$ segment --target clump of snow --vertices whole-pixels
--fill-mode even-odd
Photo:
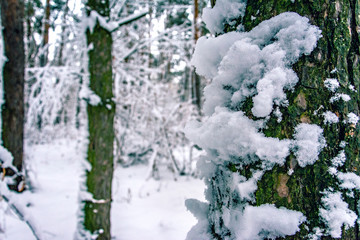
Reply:
[[[347,144],[347,142],[345,141],[341,141],[339,146],[342,148],[345,148]]]
[[[329,91],[334,92],[340,87],[340,85],[337,79],[329,78],[325,80],[324,83],[325,86]]]
[[[254,194],[258,187],[257,186],[257,182],[260,180],[264,173],[263,171],[259,171],[253,174],[253,175],[250,179],[246,180],[247,179],[243,176],[240,177],[242,177],[242,181],[241,182],[237,184],[238,189],[241,198],[251,201],[254,200]]]
[[[246,0],[217,0],[215,6],[212,8],[207,8],[203,9],[202,18],[206,25],[206,26],[212,34],[219,34],[224,32],[224,27],[226,24],[233,25],[237,22],[234,21],[241,16],[245,15],[246,4]]]
[[[277,208],[273,205],[269,204],[265,204],[260,206],[246,206],[243,212],[238,214],[237,218],[238,220],[231,223],[236,231],[236,239],[241,240],[260,240],[265,238],[269,238],[274,239],[278,237],[284,237],[288,235],[294,235],[299,230],[299,225],[305,221],[306,217],[300,212],[295,211],[284,208]]]
[[[266,137],[263,133],[259,132],[261,124],[248,118],[241,112],[232,112],[224,108],[216,108],[216,112],[202,123],[196,122],[192,122],[187,125],[185,129],[186,136],[208,152],[215,152],[218,158],[218,161],[230,160],[232,156],[241,157],[241,164],[248,164],[257,160],[258,159],[251,157],[255,155],[268,164],[275,164],[283,165],[287,156],[289,155],[289,149],[291,141],[286,139],[282,140],[275,138]]]
[[[323,136],[323,130],[318,125],[312,124],[301,123],[295,128],[294,143],[294,153],[296,157],[300,167],[305,167],[305,166],[314,164],[317,159],[320,152],[326,146],[326,142]]]
[[[334,94],[336,95],[330,98],[330,103],[337,102],[335,101],[344,100],[342,101],[347,102],[351,100],[350,96],[346,94],[336,93],[338,94]]]
[[[339,154],[334,158],[330,161],[332,161],[332,166],[336,167],[340,167],[343,166],[344,162],[345,164],[346,158],[345,151],[343,150],[341,150]]]
[[[360,176],[352,172],[345,173],[339,172],[337,176],[340,181],[342,182],[340,186],[341,188],[353,190],[351,189],[360,189]]]
[[[280,107],[277,107],[274,112],[274,114],[277,118],[277,122],[280,123],[282,120],[282,114],[279,108]]]
[[[350,84],[349,87],[350,90],[354,92],[358,92],[357,91],[354,86]]]
[[[92,34],[97,22],[99,23],[101,27],[110,32],[111,32],[118,27],[119,24],[115,22],[108,21],[96,11],[94,10],[93,9],[90,13],[90,15],[86,18],[83,19],[84,29],[89,29]]]
[[[324,122],[325,124],[329,124],[338,123],[339,121],[339,120],[338,116],[334,113],[330,111],[325,111],[327,112],[323,113],[324,118]]]
[[[3,169],[4,168],[12,167],[13,156],[12,155],[7,149],[0,145],[0,165]]]
[[[298,83],[298,78],[295,73],[291,68],[291,64],[295,63],[302,54],[310,54],[316,45],[317,40],[321,37],[321,32],[317,27],[310,25],[307,18],[302,17],[295,13],[286,12],[261,23],[251,31],[247,33],[236,33],[238,32],[227,33],[219,37],[213,38],[202,37],[197,43],[192,61],[192,64],[196,67],[197,73],[206,77],[213,77],[213,82],[204,89],[205,100],[204,109],[205,114],[210,115],[214,112],[216,106],[237,106],[243,102],[247,97],[253,97],[254,107],[252,110],[253,114],[258,117],[267,117],[272,111],[274,105],[287,105],[285,90],[291,90]]]
[[[336,67],[329,73],[333,74],[339,71],[338,70]]]
[[[354,212],[348,209],[348,204],[345,202],[343,200],[340,192],[333,193],[328,191],[325,191],[323,196],[321,200],[323,204],[324,208],[320,208],[320,216],[324,219],[326,224],[328,228],[327,233],[331,235],[331,237],[336,238],[340,238],[342,231],[342,226],[345,225],[345,229],[347,229],[354,226],[357,216]]]
[[[90,105],[95,106],[99,105],[101,102],[101,98],[88,87],[82,87],[79,93],[79,96],[82,100],[83,99],[89,103]]]
[[[358,116],[354,113],[350,112],[352,113],[350,113],[347,115],[348,119],[347,121],[348,123],[356,125],[357,124],[359,120],[359,116]]]

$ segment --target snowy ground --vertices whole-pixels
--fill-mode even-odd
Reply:
[[[179,177],[176,182],[172,176],[165,176],[159,181],[146,178],[148,170],[146,166],[137,166],[124,169],[119,167],[115,172],[113,185],[112,228],[113,239],[130,240],[141,240],[145,239],[168,240],[184,239],[188,231],[196,222],[195,218],[185,209],[184,202],[186,198],[192,198],[203,199],[203,192],[204,186],[203,181],[187,177]],[[81,170],[80,163],[81,156],[77,150],[74,141],[64,140],[51,144],[27,146],[26,151],[26,160],[30,169],[35,173],[32,177],[34,184],[34,192],[26,192],[21,194],[22,202],[27,205],[26,210],[31,219],[37,223],[37,228],[41,230],[42,239],[61,240],[73,239],[77,224],[78,196]],[[5,216],[6,226],[6,240],[30,240],[35,239],[27,225],[22,222],[8,209]]]

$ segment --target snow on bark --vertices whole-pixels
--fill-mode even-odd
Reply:
[[[203,37],[198,40],[192,60],[198,74],[212,79],[212,83],[205,88],[205,96],[204,111],[206,116],[203,122],[190,122],[185,129],[186,136],[205,150],[208,155],[198,160],[198,167],[208,186],[205,195],[210,204],[191,201],[187,205],[200,222],[188,233],[187,239],[258,239],[282,237],[295,234],[306,218],[302,213],[266,204],[255,207],[250,205],[255,201],[254,193],[257,189],[257,183],[262,177],[265,171],[269,171],[276,165],[284,165],[286,159],[293,151],[301,168],[314,163],[325,144],[322,128],[313,124],[299,124],[296,128],[292,139],[280,139],[266,136],[264,132],[270,113],[281,119],[280,106],[287,106],[286,91],[293,90],[299,79],[291,67],[301,56],[310,54],[321,36],[321,31],[317,27],[310,25],[308,19],[300,16],[296,13],[286,12],[261,23],[249,32],[230,32],[217,37]],[[231,4],[229,0],[217,1],[218,7],[205,11],[205,19],[212,32],[220,33],[225,24],[231,24],[232,15],[239,17],[243,13],[239,6],[245,3],[241,1]],[[255,119],[241,110],[245,101],[252,100],[253,105],[251,112]],[[256,166],[252,171],[252,178],[240,175],[242,168]],[[237,9],[227,19],[223,9]],[[214,20],[209,21],[210,15]]]

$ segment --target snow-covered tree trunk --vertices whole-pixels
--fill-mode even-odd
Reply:
[[[23,39],[24,35],[23,23],[24,15],[24,4],[22,0],[8,0],[6,1],[1,1],[1,15],[3,27],[3,32],[5,47],[5,55],[7,59],[3,69],[4,91],[4,103],[2,107],[2,132],[3,146],[11,152],[14,158],[13,164],[17,169],[18,173],[15,173],[12,169],[8,169],[7,174],[12,175],[18,175],[15,179],[14,185],[10,186],[12,189],[18,191],[23,189],[17,185],[22,181],[21,173],[23,169],[23,149],[24,101],[24,66],[25,62],[24,47],[24,43]]]
[[[202,123],[191,123],[187,128],[187,136],[207,151],[207,156],[200,160],[198,166],[207,184],[206,196],[208,203],[201,203],[195,200],[187,200],[187,206],[200,221],[188,234],[188,239],[259,239],[281,237],[288,239],[317,239],[324,238],[359,239],[359,194],[360,188],[359,149],[360,145],[359,126],[360,78],[359,55],[360,0],[342,1],[307,1],[297,0],[243,1],[218,0],[213,9],[205,9],[203,17],[212,33],[219,36],[215,38],[203,38],[198,41],[193,60],[198,73],[212,79],[212,83],[205,89],[204,111],[208,118]]]
[[[110,32],[99,24],[99,17],[95,18],[96,24],[92,31],[88,30],[87,35],[87,42],[90,47],[89,56],[90,89],[94,94],[95,101],[90,99],[87,109],[89,122],[89,133],[88,160],[91,165],[91,169],[87,174],[87,185],[88,191],[92,194],[92,198],[87,201],[85,205],[85,215],[84,224],[86,229],[96,236],[96,239],[111,239],[110,226],[111,191],[113,171],[113,155],[114,133],[113,124],[115,112],[115,105],[113,101],[112,80],[112,37]],[[88,0],[87,6],[89,11],[96,11],[104,19],[109,17],[110,13],[109,4],[109,0]]]

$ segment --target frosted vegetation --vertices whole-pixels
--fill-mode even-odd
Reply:
[[[51,47],[39,44],[40,34],[31,41],[27,38],[27,53],[34,61],[28,60],[26,70],[26,109],[25,138],[28,149],[44,143],[39,155],[44,156],[25,166],[33,192],[21,200],[6,187],[12,178],[0,182],[0,191],[10,204],[24,214],[20,216],[38,238],[53,234],[37,228],[37,221],[46,226],[44,218],[38,221],[29,214],[39,212],[42,207],[40,203],[32,207],[32,197],[47,201],[45,192],[62,185],[47,180],[54,171],[58,180],[75,183],[72,195],[57,199],[59,206],[68,204],[70,197],[73,209],[81,209],[81,202],[105,203],[105,199],[96,199],[86,191],[84,173],[91,168],[86,159],[88,139],[86,104],[111,107],[89,88],[88,51],[95,47],[86,45],[86,29],[93,31],[96,23],[111,33],[113,41],[113,72],[114,102],[116,106],[114,152],[116,168],[114,178],[113,207],[122,214],[112,216],[112,222],[126,222],[121,228],[111,230],[122,236],[147,238],[147,233],[138,233],[139,228],[160,228],[151,233],[171,232],[174,224],[188,226],[187,217],[181,214],[172,220],[172,211],[156,217],[156,224],[151,216],[147,217],[143,212],[154,209],[159,202],[178,213],[183,211],[184,194],[196,180],[189,180],[188,176],[200,176],[206,183],[205,202],[193,199],[186,200],[185,204],[198,221],[187,235],[187,240],[200,240],[221,239],[253,240],[270,239],[295,235],[301,228],[309,230],[309,239],[319,239],[323,236],[341,237],[342,229],[353,227],[358,217],[344,200],[354,197],[354,191],[360,190],[360,177],[352,172],[344,172],[347,159],[345,148],[348,142],[340,142],[332,159],[327,159],[330,165],[327,173],[337,184],[336,188],[328,187],[322,192],[318,219],[321,226],[308,229],[308,217],[301,212],[269,204],[257,206],[255,194],[265,173],[277,166],[285,167],[289,177],[296,171],[295,167],[284,165],[291,155],[301,169],[317,163],[320,154],[327,145],[323,131],[340,124],[355,128],[360,118],[352,111],[341,119],[338,112],[321,107],[313,114],[320,116],[325,129],[315,124],[299,123],[288,138],[269,137],[265,134],[270,118],[275,117],[278,123],[282,122],[282,110],[290,105],[286,95],[297,87],[299,79],[292,67],[302,56],[311,54],[322,35],[319,28],[310,24],[308,19],[292,12],[286,12],[263,22],[247,33],[237,20],[245,15],[246,0],[217,0],[214,8],[205,8],[202,17],[211,34],[198,39],[192,59],[193,46],[190,2],[173,9],[164,1],[155,1],[151,6],[145,1],[117,1],[113,0],[110,19],[93,10],[87,18],[83,12],[64,17],[63,46],[58,42],[53,45],[54,58],[63,53],[57,64],[54,59],[39,68],[39,57]],[[203,117],[199,115],[192,102],[191,84],[193,71],[192,64],[197,73],[212,82],[204,89]],[[344,90],[356,91],[353,85],[342,86],[341,80],[329,77],[323,83],[330,96],[329,103],[341,103],[353,100]],[[48,143],[65,141],[60,139],[67,139],[74,151],[65,163],[61,162],[68,146],[63,143],[61,151],[45,149]],[[83,230],[82,222],[83,212],[76,214],[64,211],[66,216],[72,216],[71,227],[77,234]],[[12,154],[0,145],[0,164],[12,168]],[[3,55],[4,47],[0,30],[0,72],[6,59]],[[4,223],[4,202],[0,202],[0,240]],[[150,15],[125,27],[120,24],[146,14]],[[41,188],[33,167],[44,171],[39,174],[46,187]],[[171,190],[170,202],[159,194],[163,189]],[[193,156],[200,147],[205,153],[197,159],[197,170]],[[0,73],[0,107],[3,103],[3,79]],[[127,222],[133,222],[134,233],[127,232]],[[236,31],[225,33],[226,26],[237,26]],[[38,44],[35,56],[31,54],[31,44]],[[181,8],[183,16],[171,21]],[[139,203],[145,199],[151,199],[145,207]],[[173,180],[177,180],[181,187],[178,191]],[[251,175],[241,175],[246,169]],[[43,152],[51,153],[48,160]],[[67,172],[64,178],[59,170]],[[61,226],[69,230],[67,223]],[[154,5],[153,12],[147,10]],[[337,73],[336,67],[330,74]],[[47,164],[54,169],[48,170]]]

